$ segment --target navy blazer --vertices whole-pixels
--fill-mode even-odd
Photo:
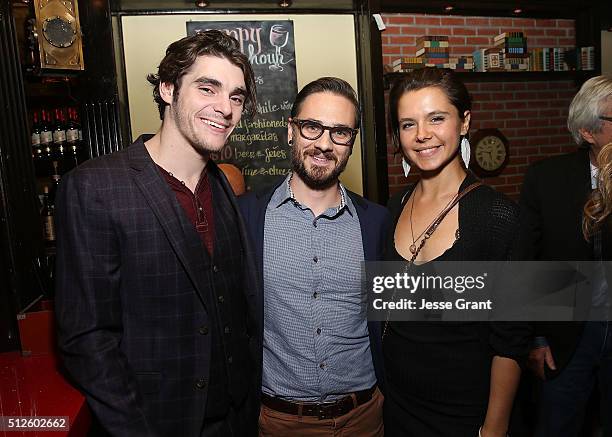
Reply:
[[[589,148],[581,147],[576,152],[552,157],[532,164],[527,170],[521,191],[520,206],[521,225],[513,258],[520,260],[570,260],[587,261],[593,259],[593,244],[585,240],[582,234],[582,212],[591,190],[591,179],[589,163]],[[570,360],[580,339],[584,324],[580,322],[539,322],[534,324],[535,335],[547,337],[558,370],[554,371],[545,366],[547,378],[555,378]]]
[[[384,246],[391,221],[389,213],[386,208],[367,200],[353,192],[346,190],[358,214],[360,224],[365,261],[377,261],[382,260]],[[249,233],[253,241],[253,247],[256,258],[256,265],[259,275],[259,281],[263,285],[263,259],[265,214],[267,206],[275,190],[285,181],[284,177],[271,188],[249,193],[238,198],[238,202]],[[368,322],[370,342],[373,362],[379,387],[383,390],[384,386],[384,370],[382,354],[382,344],[381,323],[377,321]]]

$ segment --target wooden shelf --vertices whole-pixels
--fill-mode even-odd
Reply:
[[[426,2],[419,0],[380,0],[382,13],[413,13],[448,14],[445,8],[451,3],[454,7],[450,14],[465,16],[483,16],[525,18],[575,18],[578,12],[591,7],[590,3],[579,0],[568,0],[561,2],[557,0],[533,0],[529,2],[518,2],[510,0],[461,0],[450,2],[446,0],[430,0]],[[522,11],[519,15],[513,11],[520,5]]]
[[[517,72],[503,71],[497,72],[456,72],[455,74],[464,82],[497,82],[520,81],[549,81],[572,80],[581,83],[591,77],[596,75],[596,71],[545,71],[541,72],[537,71]],[[395,80],[407,74],[408,73],[384,73],[384,80],[385,89],[388,89]]]
[[[24,83],[27,98],[42,99],[56,98],[60,100],[72,100],[76,101],[76,99],[73,95],[78,86],[78,78],[61,75],[52,77],[46,76],[39,76],[29,75],[25,77]]]

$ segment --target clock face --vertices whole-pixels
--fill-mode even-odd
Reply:
[[[486,135],[475,145],[475,158],[479,166],[486,171],[494,171],[500,168],[504,164],[506,157],[506,147],[499,137],[491,135]]]
[[[71,22],[59,16],[53,16],[45,19],[43,23],[43,34],[46,40],[52,45],[59,48],[65,48],[71,46],[74,42],[76,38],[76,30]]]

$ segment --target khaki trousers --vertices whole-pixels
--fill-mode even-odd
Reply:
[[[316,417],[308,416],[300,416],[283,413],[262,405],[259,420],[259,437],[376,437],[383,437],[384,429],[382,416],[383,396],[378,387],[368,402],[355,408],[346,414],[337,418],[320,420]]]

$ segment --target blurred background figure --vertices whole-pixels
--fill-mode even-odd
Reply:
[[[584,236],[588,240],[599,230],[603,227],[612,212],[612,143],[608,143],[602,147],[597,159],[597,165],[599,169],[598,180],[598,187],[592,193],[584,208],[583,229]]]
[[[597,76],[585,82],[570,104],[567,126],[579,148],[576,152],[546,159],[535,163],[527,170],[521,194],[521,229],[517,259],[546,261],[553,260],[598,261],[610,259],[610,243],[599,227],[607,213],[596,190],[594,202],[588,209],[587,220],[584,224],[588,239],[583,236],[583,211],[588,198],[598,185],[598,167],[597,156],[604,145],[612,142],[612,76]],[[583,426],[585,416],[586,406],[598,381],[601,397],[601,421],[609,436],[611,432],[609,414],[612,404],[612,333],[605,315],[609,313],[608,282],[600,262],[587,290],[579,290],[577,297],[590,295],[589,322],[541,322],[533,324],[535,336],[529,358],[529,366],[542,382],[536,436],[577,436]],[[607,190],[605,183],[601,188]]]

